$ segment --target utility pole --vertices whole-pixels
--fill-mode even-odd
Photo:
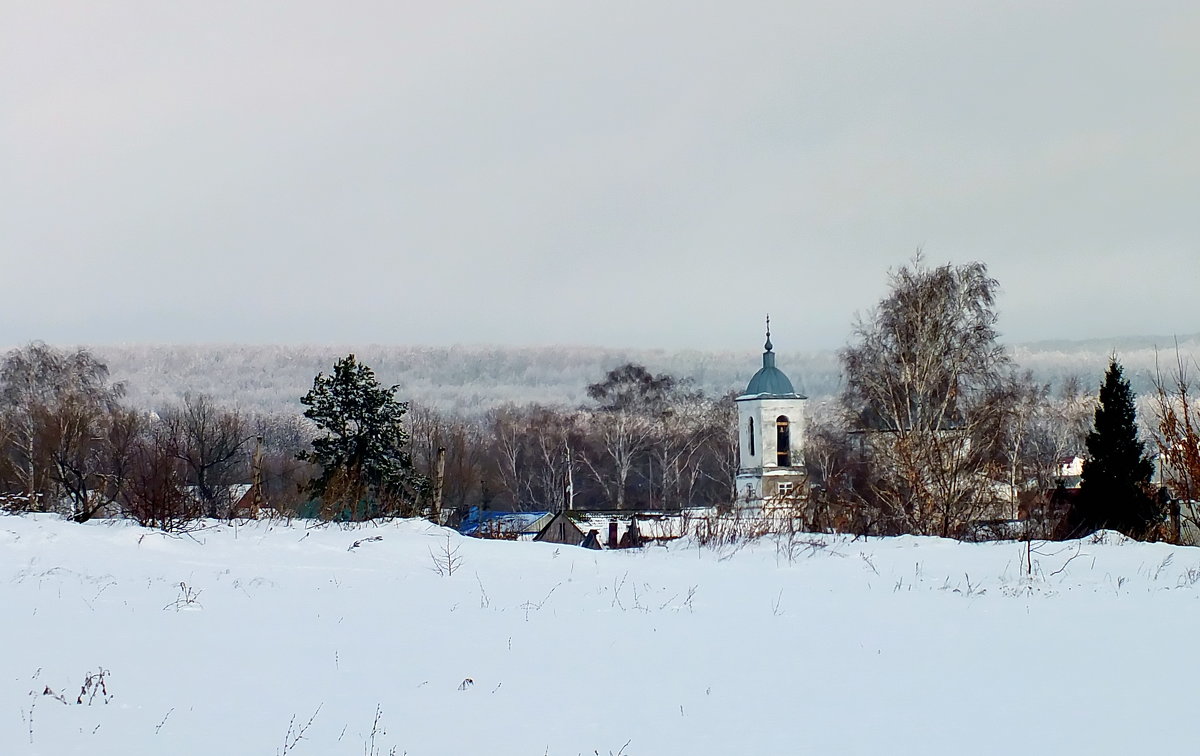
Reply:
[[[252,456],[251,511],[249,516],[253,519],[259,519],[261,509],[265,506],[266,502],[263,492],[262,457],[262,436],[256,436],[254,450]]]
[[[574,488],[573,479],[573,468],[571,448],[568,444],[564,450],[566,467],[565,476],[565,480],[564,501],[565,509],[569,511],[573,509]]]
[[[446,451],[445,447],[439,447],[437,451],[435,467],[432,512],[431,511],[433,521],[438,524],[442,524],[442,504],[443,498],[445,465]]]

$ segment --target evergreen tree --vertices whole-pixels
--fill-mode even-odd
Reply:
[[[409,436],[402,424],[409,404],[395,400],[396,385],[389,388],[381,385],[370,368],[357,362],[351,354],[335,363],[332,375],[317,374],[311,389],[300,401],[308,408],[304,413],[324,432],[312,442],[312,450],[299,453],[299,458],[320,464],[322,473],[310,483],[309,491],[321,500],[323,517],[359,520],[379,516],[412,514],[416,496],[424,487],[424,479],[415,472],[409,448]]]
[[[1114,529],[1133,537],[1145,537],[1162,518],[1160,506],[1149,493],[1153,464],[1144,452],[1144,444],[1138,439],[1134,395],[1120,365],[1114,358],[1110,362],[1100,394],[1093,427],[1086,440],[1088,455],[1083,467],[1079,501],[1073,517],[1073,534],[1078,535],[1104,528]]]

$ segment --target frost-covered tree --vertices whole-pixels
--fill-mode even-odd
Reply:
[[[984,263],[928,268],[918,256],[912,264],[891,273],[891,290],[872,313],[856,322],[853,343],[841,352],[846,379],[842,400],[848,426],[856,432],[871,477],[860,494],[873,512],[873,528],[886,532],[909,532],[946,536],[958,535],[966,523],[987,513],[992,503],[986,472],[995,462],[1007,403],[998,399],[1011,362],[997,340],[994,305],[997,282],[988,275]]]
[[[87,350],[63,351],[37,341],[8,353],[0,364],[0,432],[3,442],[3,487],[23,495],[26,507],[44,510],[58,509],[61,504],[76,519],[85,520],[105,502],[102,464],[108,453],[108,432],[122,392],[122,385],[108,383],[108,368]]]
[[[587,426],[588,436],[595,441],[590,453],[583,455],[584,464],[603,490],[610,506],[620,509],[626,508],[627,495],[635,468],[651,449],[657,430],[669,412],[678,382],[669,375],[654,375],[641,365],[627,363],[607,373],[604,379],[587,387],[587,395],[599,405],[590,415]]]
[[[653,374],[644,367],[630,362],[608,372],[604,379],[587,387],[587,394],[598,405],[580,415],[580,464],[597,486],[607,507],[625,508],[632,499],[635,506],[675,509],[703,502],[728,502],[736,465],[736,410],[731,399],[711,399],[689,379],[679,379],[667,374]]]
[[[410,514],[415,511],[417,495],[425,488],[425,480],[415,471],[409,448],[409,437],[402,422],[409,405],[394,398],[398,386],[386,387],[380,384],[373,371],[350,354],[336,362],[332,374],[318,373],[312,388],[300,401],[307,408],[304,414],[317,425],[320,434],[313,439],[311,449],[300,453],[300,459],[318,464],[322,472],[310,483],[310,492],[321,500],[323,514],[330,518],[359,520],[379,516]]]
[[[430,407],[413,404],[408,414],[411,441],[410,446],[415,469],[432,483],[435,500],[440,456],[442,475],[441,506],[444,511],[462,510],[481,488],[481,474],[485,453],[480,424],[474,420],[436,411]]]
[[[1072,535],[1081,535],[1102,528],[1114,529],[1133,537],[1144,537],[1162,520],[1161,508],[1149,490],[1154,465],[1145,453],[1144,444],[1138,437],[1134,395],[1119,363],[1113,358],[1110,362],[1099,396],[1093,427],[1086,440],[1088,455],[1084,462],[1078,503],[1071,519]]]
[[[1155,437],[1165,478],[1163,482],[1171,496],[1172,535],[1178,542],[1181,530],[1181,517],[1186,518],[1194,528],[1199,524],[1195,507],[1188,507],[1186,513],[1181,511],[1180,502],[1194,502],[1200,500],[1200,404],[1195,395],[1188,363],[1176,344],[1176,365],[1174,373],[1166,377],[1156,370],[1154,402],[1153,406],[1156,419]]]

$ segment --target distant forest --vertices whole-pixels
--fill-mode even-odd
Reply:
[[[448,523],[469,515],[472,506],[501,511],[726,507],[741,494],[733,486],[739,466],[737,410],[733,401],[762,363],[760,352],[620,350],[588,347],[96,346],[74,352],[35,342],[6,353],[0,382],[0,510],[57,511],[78,521],[114,512],[171,531],[192,527],[199,517],[253,516],[264,508],[291,516],[354,519],[429,511]],[[1166,376],[1200,354],[1200,336],[1118,343],[1040,343],[1009,348],[1014,362],[1029,376],[1010,373],[1010,363],[989,331],[981,349],[994,382],[977,397],[984,407],[945,434],[911,432],[858,436],[862,385],[893,387],[901,374],[944,397],[946,362],[928,358],[938,349],[955,361],[969,347],[962,339],[947,348],[945,318],[918,320],[935,343],[923,352],[887,351],[868,363],[861,343],[841,354],[785,352],[776,356],[797,389],[813,399],[806,413],[803,474],[811,484],[797,500],[804,527],[857,533],[962,533],[974,520],[1019,519],[1023,505],[1033,527],[1047,538],[1069,519],[1050,498],[1063,456],[1081,452],[1109,358],[1117,353],[1143,404],[1138,412],[1145,438],[1157,438],[1156,356]],[[387,406],[392,441],[374,445],[392,454],[384,495],[365,496],[321,458],[315,440],[330,428],[360,429],[371,417],[346,419],[345,407]],[[960,487],[915,510],[869,496],[909,490],[887,478],[902,462],[924,475],[939,459],[955,459],[954,475],[940,475]],[[876,463],[900,434],[937,447],[927,455]],[[981,266],[917,271],[921,279],[983,274]]]
[[[586,387],[618,365],[632,362],[691,383],[712,397],[743,388],[761,364],[761,351],[644,350],[570,346],[540,347],[469,346],[425,347],[344,344],[338,345],[91,345],[92,352],[109,367],[112,381],[124,383],[128,405],[152,411],[178,403],[186,393],[209,395],[221,404],[255,413],[300,413],[299,399],[312,385],[313,377],[350,352],[374,369],[381,383],[399,385],[398,397],[419,405],[468,418],[509,403],[575,407],[587,404]],[[1085,390],[1094,391],[1100,385],[1109,356],[1116,351],[1137,394],[1150,394],[1158,354],[1165,370],[1174,364],[1175,337],[1146,337],[1125,339],[1040,342],[1010,346],[1015,363],[1055,389],[1071,377],[1077,377]],[[814,402],[815,409],[837,394],[842,379],[836,350],[813,352],[781,351],[777,363]],[[1181,354],[1195,359],[1200,353],[1199,333],[1178,337]]]

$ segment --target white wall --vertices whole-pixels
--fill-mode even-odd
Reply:
[[[787,416],[789,423],[791,466],[804,466],[805,399],[754,399],[738,400],[739,444],[739,466],[742,471],[763,468],[777,468],[777,439],[776,420],[780,415]],[[750,454],[749,420],[754,419],[754,455]]]

